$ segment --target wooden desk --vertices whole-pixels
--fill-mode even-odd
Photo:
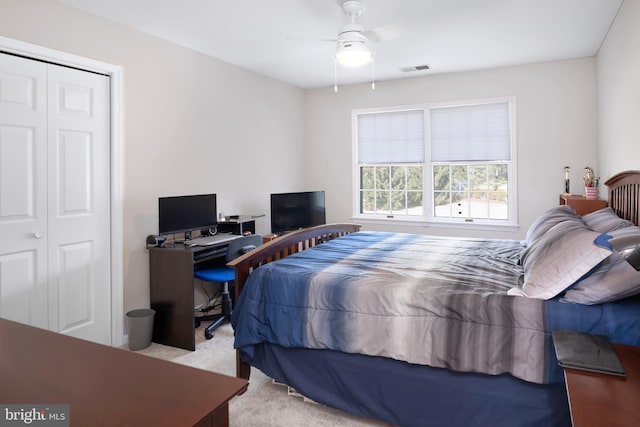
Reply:
[[[127,350],[109,347],[6,320],[0,318],[0,404],[69,404],[70,426],[152,426],[228,426],[228,400],[246,390],[248,381],[189,367],[134,353]]]
[[[565,369],[565,375],[572,419],[574,427],[591,427],[614,426],[618,427],[631,426],[638,426],[640,418],[640,347],[636,347],[618,344],[612,344],[627,373],[627,378],[572,369]]]
[[[191,247],[180,244],[149,248],[150,282],[150,305],[156,312],[154,320],[153,342],[195,351],[194,288],[194,270],[201,268],[225,265],[228,242],[203,247]]]

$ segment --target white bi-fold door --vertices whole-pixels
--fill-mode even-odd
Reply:
[[[93,73],[0,53],[0,317],[109,345],[111,341],[110,194],[109,77]]]

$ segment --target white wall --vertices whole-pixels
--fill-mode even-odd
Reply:
[[[267,213],[269,208],[268,193],[278,190],[288,190],[293,182],[301,179],[304,169],[299,160],[302,156],[304,91],[152,37],[137,32],[50,0],[0,0],[0,35],[122,66],[124,74],[124,299],[125,309],[149,306],[149,277],[147,252],[144,245],[146,235],[157,233],[157,198],[161,196],[214,192],[218,194],[218,209],[227,213]],[[257,232],[268,232],[269,225],[266,219],[258,219]]]
[[[584,165],[596,165],[603,177],[621,169],[638,169],[639,99],[640,51],[632,49],[640,37],[640,29],[632,24],[640,21],[640,1],[626,1],[597,59],[590,58],[381,82],[373,93],[367,84],[341,88],[336,95],[331,88],[304,91],[98,18],[51,0],[0,0],[0,35],[120,65],[124,71],[124,256],[125,310],[148,305],[148,261],[144,243],[145,235],[157,232],[157,196],[216,191],[219,198],[219,209],[227,213],[268,213],[269,192],[325,189],[329,222],[351,220],[351,113],[352,109],[511,95],[517,96],[517,112],[520,231],[501,233],[468,233],[458,230],[394,228],[400,231],[455,235],[466,234],[521,238],[537,214],[558,203],[558,193],[563,191],[563,166],[572,165],[572,193],[581,193],[580,179]],[[268,217],[257,222],[259,233],[268,231]],[[596,111],[599,115],[600,160],[597,151]]]
[[[602,175],[608,177],[620,171],[640,169],[640,48],[640,0],[625,0],[597,56],[598,88],[598,146],[599,162]]]
[[[585,165],[596,165],[596,91],[595,58],[584,58],[462,73],[444,74],[378,83],[374,92],[368,84],[340,88],[337,94],[327,88],[309,91],[307,95],[306,133],[307,149],[306,153],[307,181],[308,188],[327,190],[327,216],[329,222],[350,221],[352,212],[352,174],[351,111],[355,109],[504,96],[516,96],[517,112],[518,191],[520,231],[502,233],[453,229],[389,226],[368,226],[364,228],[446,235],[470,235],[509,238],[523,238],[531,222],[545,210],[558,204],[559,193],[564,191],[564,165],[572,166],[571,191],[576,194],[582,194],[581,177]]]

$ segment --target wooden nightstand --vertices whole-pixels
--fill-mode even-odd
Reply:
[[[576,214],[580,215],[584,215],[604,208],[607,206],[607,202],[605,200],[597,199],[587,200],[584,196],[576,195],[568,195],[560,194],[559,205],[569,205],[574,207]]]
[[[565,375],[573,427],[590,427],[613,426],[619,427],[632,426],[637,426],[640,419],[640,347],[618,344],[611,344],[623,365],[628,376],[621,377],[566,368]]]

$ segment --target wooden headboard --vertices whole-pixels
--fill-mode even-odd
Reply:
[[[634,170],[630,170],[619,173],[611,177],[604,183],[608,188],[608,204],[615,212],[619,216],[624,219],[631,221],[636,225],[640,225],[640,171]]]

